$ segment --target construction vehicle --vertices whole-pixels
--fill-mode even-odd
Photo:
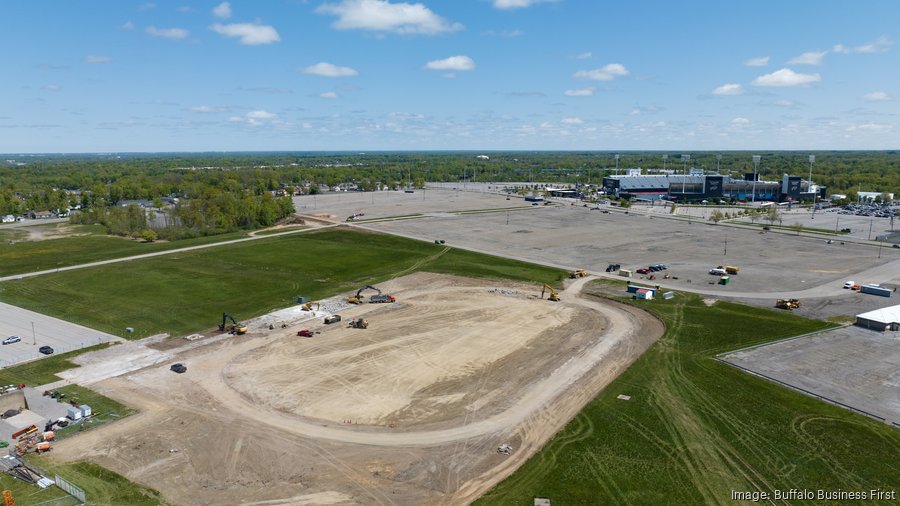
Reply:
[[[549,291],[548,301],[560,301],[558,294],[550,285],[545,283],[542,288],[541,299],[543,299],[545,292]]]
[[[351,320],[348,327],[360,329],[364,329],[368,328],[368,321],[362,318],[358,318],[360,319]]]
[[[798,299],[777,299],[776,302],[775,307],[780,309],[784,309],[791,310],[800,308],[801,304]]]
[[[375,287],[370,285],[366,285],[358,290],[355,296],[346,299],[347,302],[353,304],[361,304],[364,297],[363,292],[367,290],[373,290],[377,292],[377,295],[381,295],[382,291]]]
[[[248,330],[247,326],[243,323],[238,322],[234,317],[223,311],[222,321],[219,327],[219,331],[224,332],[227,330],[228,333],[232,333],[240,335],[245,334]],[[227,320],[229,320],[233,323],[231,325],[226,327]]]
[[[324,323],[327,324],[331,324],[336,323],[341,321],[341,315],[331,315],[324,318]]]
[[[583,277],[586,277],[588,274],[586,270],[582,269],[576,269],[570,273],[570,277],[571,279],[575,279]]]
[[[368,302],[373,303],[392,303],[396,302],[396,298],[394,296],[383,294],[379,294],[377,295],[373,295]]]
[[[315,310],[319,310],[321,306],[321,304],[317,302],[309,302],[307,303],[306,303],[301,306],[301,310],[306,311],[314,311],[313,306],[315,306]]]
[[[732,275],[736,275],[740,272],[740,268],[736,266],[718,266],[717,269],[719,269],[724,270],[726,274]]]

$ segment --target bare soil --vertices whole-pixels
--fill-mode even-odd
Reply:
[[[345,321],[337,325],[302,325],[320,333],[311,338],[296,338],[296,328],[253,331],[246,336],[223,339],[179,351],[168,361],[96,383],[91,388],[140,410],[138,415],[58,443],[53,458],[89,459],[157,489],[173,504],[463,504],[471,502],[522,464],[664,332],[660,322],[645,313],[616,303],[578,296],[587,278],[576,280],[562,294],[559,304],[539,299],[536,287],[422,273],[396,279],[379,287],[398,297],[395,304],[363,304],[342,312]],[[364,330],[345,327],[347,319],[365,317],[371,326]],[[167,369],[174,360],[187,364],[187,374],[177,375]],[[511,456],[497,454],[496,446],[507,441],[515,448]]]

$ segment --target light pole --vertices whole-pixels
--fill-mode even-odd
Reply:
[[[687,161],[691,159],[689,154],[682,154],[681,157],[683,164],[683,173],[682,196],[686,201],[685,192],[685,187],[687,175],[686,166]]]
[[[668,158],[668,154],[663,154],[662,157],[664,163],[664,167],[663,171],[665,174],[667,162]]]
[[[720,164],[722,157],[721,153],[716,155],[717,165],[717,174],[720,173]]]
[[[812,194],[812,214],[814,218],[816,208],[817,192],[813,194],[812,185],[812,173],[813,165],[815,161],[815,155],[809,155],[809,168],[808,189]]]
[[[756,194],[755,190],[758,177],[758,167],[761,159],[761,155],[752,155],[752,159],[754,167],[754,172],[752,188],[752,197],[751,201],[755,203],[755,198]]]
[[[615,168],[616,172],[616,175],[618,175],[619,167],[619,162],[620,156],[621,155],[617,154],[614,156],[616,164]]]
[[[31,322],[33,337],[33,345],[36,345],[36,335],[35,331],[34,322]]]

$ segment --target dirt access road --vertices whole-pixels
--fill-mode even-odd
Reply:
[[[169,373],[168,362],[94,384],[97,391],[140,409],[141,413],[105,428],[63,441],[55,448],[55,458],[88,458],[160,491],[175,504],[464,504],[474,499],[521,465],[601,390],[663,333],[659,321],[637,310],[577,296],[586,279],[572,283],[558,304],[539,299],[535,286],[512,285],[420,273],[378,286],[398,297],[396,304],[364,304],[343,312],[344,318],[367,317],[371,328],[363,330],[317,324],[314,339],[296,338],[294,328],[248,334],[177,354],[172,358],[189,366],[186,375]],[[510,457],[496,453],[496,446],[507,441],[516,449]]]

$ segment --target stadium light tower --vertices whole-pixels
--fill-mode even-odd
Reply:
[[[619,172],[619,165],[620,155],[618,154],[614,155],[616,165],[615,167],[616,173],[617,176]]]
[[[756,194],[755,192],[756,184],[758,177],[758,170],[759,164],[761,160],[761,155],[752,155],[752,159],[754,167],[754,177],[752,187],[752,197],[751,201],[755,203],[755,198]]]
[[[722,157],[721,153],[716,155],[717,165],[717,173],[720,173],[720,164]]]
[[[668,157],[668,155],[667,154],[663,154],[662,157],[664,164],[664,172],[665,174]]]
[[[812,173],[813,165],[815,162],[815,155],[810,155],[809,158],[809,177],[808,179],[809,191],[812,192]],[[816,198],[814,194],[813,199],[813,204],[815,204],[815,202]]]
[[[681,157],[683,164],[683,177],[682,182],[683,180],[682,191],[682,197],[685,198],[685,187],[687,174],[686,165],[687,161],[691,159],[689,154],[682,154]]]

